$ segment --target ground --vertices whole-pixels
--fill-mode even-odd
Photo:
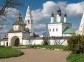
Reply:
[[[0,62],[66,62],[66,58],[69,54],[70,52],[58,50],[52,50],[38,49],[21,49],[25,54],[19,57],[15,57],[6,59],[0,59]]]

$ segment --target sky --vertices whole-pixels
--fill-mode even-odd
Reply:
[[[33,26],[35,32],[39,34],[40,33],[41,35],[41,33],[46,31],[47,27],[46,29],[46,24],[50,23],[50,16],[52,12],[56,15],[56,11],[58,10],[59,6],[62,11],[63,16],[66,12],[68,16],[67,17],[67,22],[72,23],[72,26],[74,30],[77,30],[79,26],[81,20],[82,14],[84,10],[84,1],[82,0],[21,0],[22,3],[24,1],[25,2],[25,6],[23,7],[14,8],[10,8],[6,9],[8,12],[7,19],[10,23],[10,24],[15,22],[16,20],[16,18],[18,11],[22,11],[21,12],[23,18],[23,22],[24,21],[27,9],[27,8],[29,5],[32,12],[33,20],[34,24],[34,28]],[[4,26],[4,30],[11,28],[11,27],[7,25],[8,26]]]

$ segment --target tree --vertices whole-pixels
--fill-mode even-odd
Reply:
[[[5,9],[10,7],[14,8],[12,7],[17,8],[19,6],[23,6],[24,4],[25,3],[20,1],[22,0],[0,0],[0,4],[1,2],[0,7],[0,18],[4,20],[6,20],[2,17],[5,16],[6,16],[7,12],[6,13]]]

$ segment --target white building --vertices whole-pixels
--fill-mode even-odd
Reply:
[[[58,10],[57,13],[56,20],[53,13],[52,15],[51,13],[51,20],[49,24],[48,25],[49,37],[58,37],[55,39],[50,39],[50,45],[67,45],[67,40],[63,38],[71,36],[75,34],[75,32],[72,28],[72,24],[67,22],[67,14],[64,15],[64,21],[61,20],[63,20],[61,16],[62,15],[61,10]],[[59,37],[60,38],[61,36],[61,39],[56,39]]]
[[[20,12],[19,14],[16,21],[13,25],[12,29],[10,30],[9,30],[8,34],[8,38],[6,38],[0,39],[0,45],[1,45],[4,46],[2,45],[7,46],[12,46],[25,45],[31,45],[29,44],[34,45],[42,45],[43,43],[43,39],[39,39],[37,36],[33,31],[32,27],[32,23],[31,10],[30,11],[29,6],[26,13],[25,22],[25,24],[22,20],[22,18]],[[34,37],[35,37],[35,38],[34,39]]]
[[[31,45],[29,44],[34,45],[43,45],[44,41],[43,39],[43,35],[42,34],[39,38],[38,35],[35,34],[33,28],[32,29],[33,25],[33,21],[31,11],[29,7],[28,5],[28,7],[25,18],[24,22],[23,23],[22,18],[20,12],[17,18],[16,23],[14,23],[12,28],[13,29],[9,30],[8,35],[8,37],[4,39],[0,40],[0,45],[8,46],[12,46],[25,45]],[[55,18],[53,13],[52,15],[51,13],[51,20],[49,24],[47,24],[48,32],[49,33],[48,40],[47,42],[51,45],[67,45],[67,39],[66,41],[65,37],[71,36],[75,34],[74,30],[72,28],[72,24],[67,22],[67,14],[64,15],[64,19],[62,19],[61,14],[62,16],[61,11],[62,10],[58,10],[57,12],[57,16]],[[62,21],[63,20],[65,21]]]

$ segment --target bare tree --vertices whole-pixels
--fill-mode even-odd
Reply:
[[[5,9],[10,7],[14,8],[12,7],[17,8],[19,6],[23,6],[24,4],[25,3],[20,1],[22,0],[0,0],[1,5],[0,6],[0,18],[4,20],[6,20],[2,17],[5,16],[6,16],[7,12],[6,13]]]
[[[3,16],[5,12],[5,8],[14,7],[16,7],[21,5],[23,4],[19,1],[21,0],[1,0],[1,3],[3,3],[3,5],[0,5],[1,6],[0,13],[0,17],[2,14]]]

